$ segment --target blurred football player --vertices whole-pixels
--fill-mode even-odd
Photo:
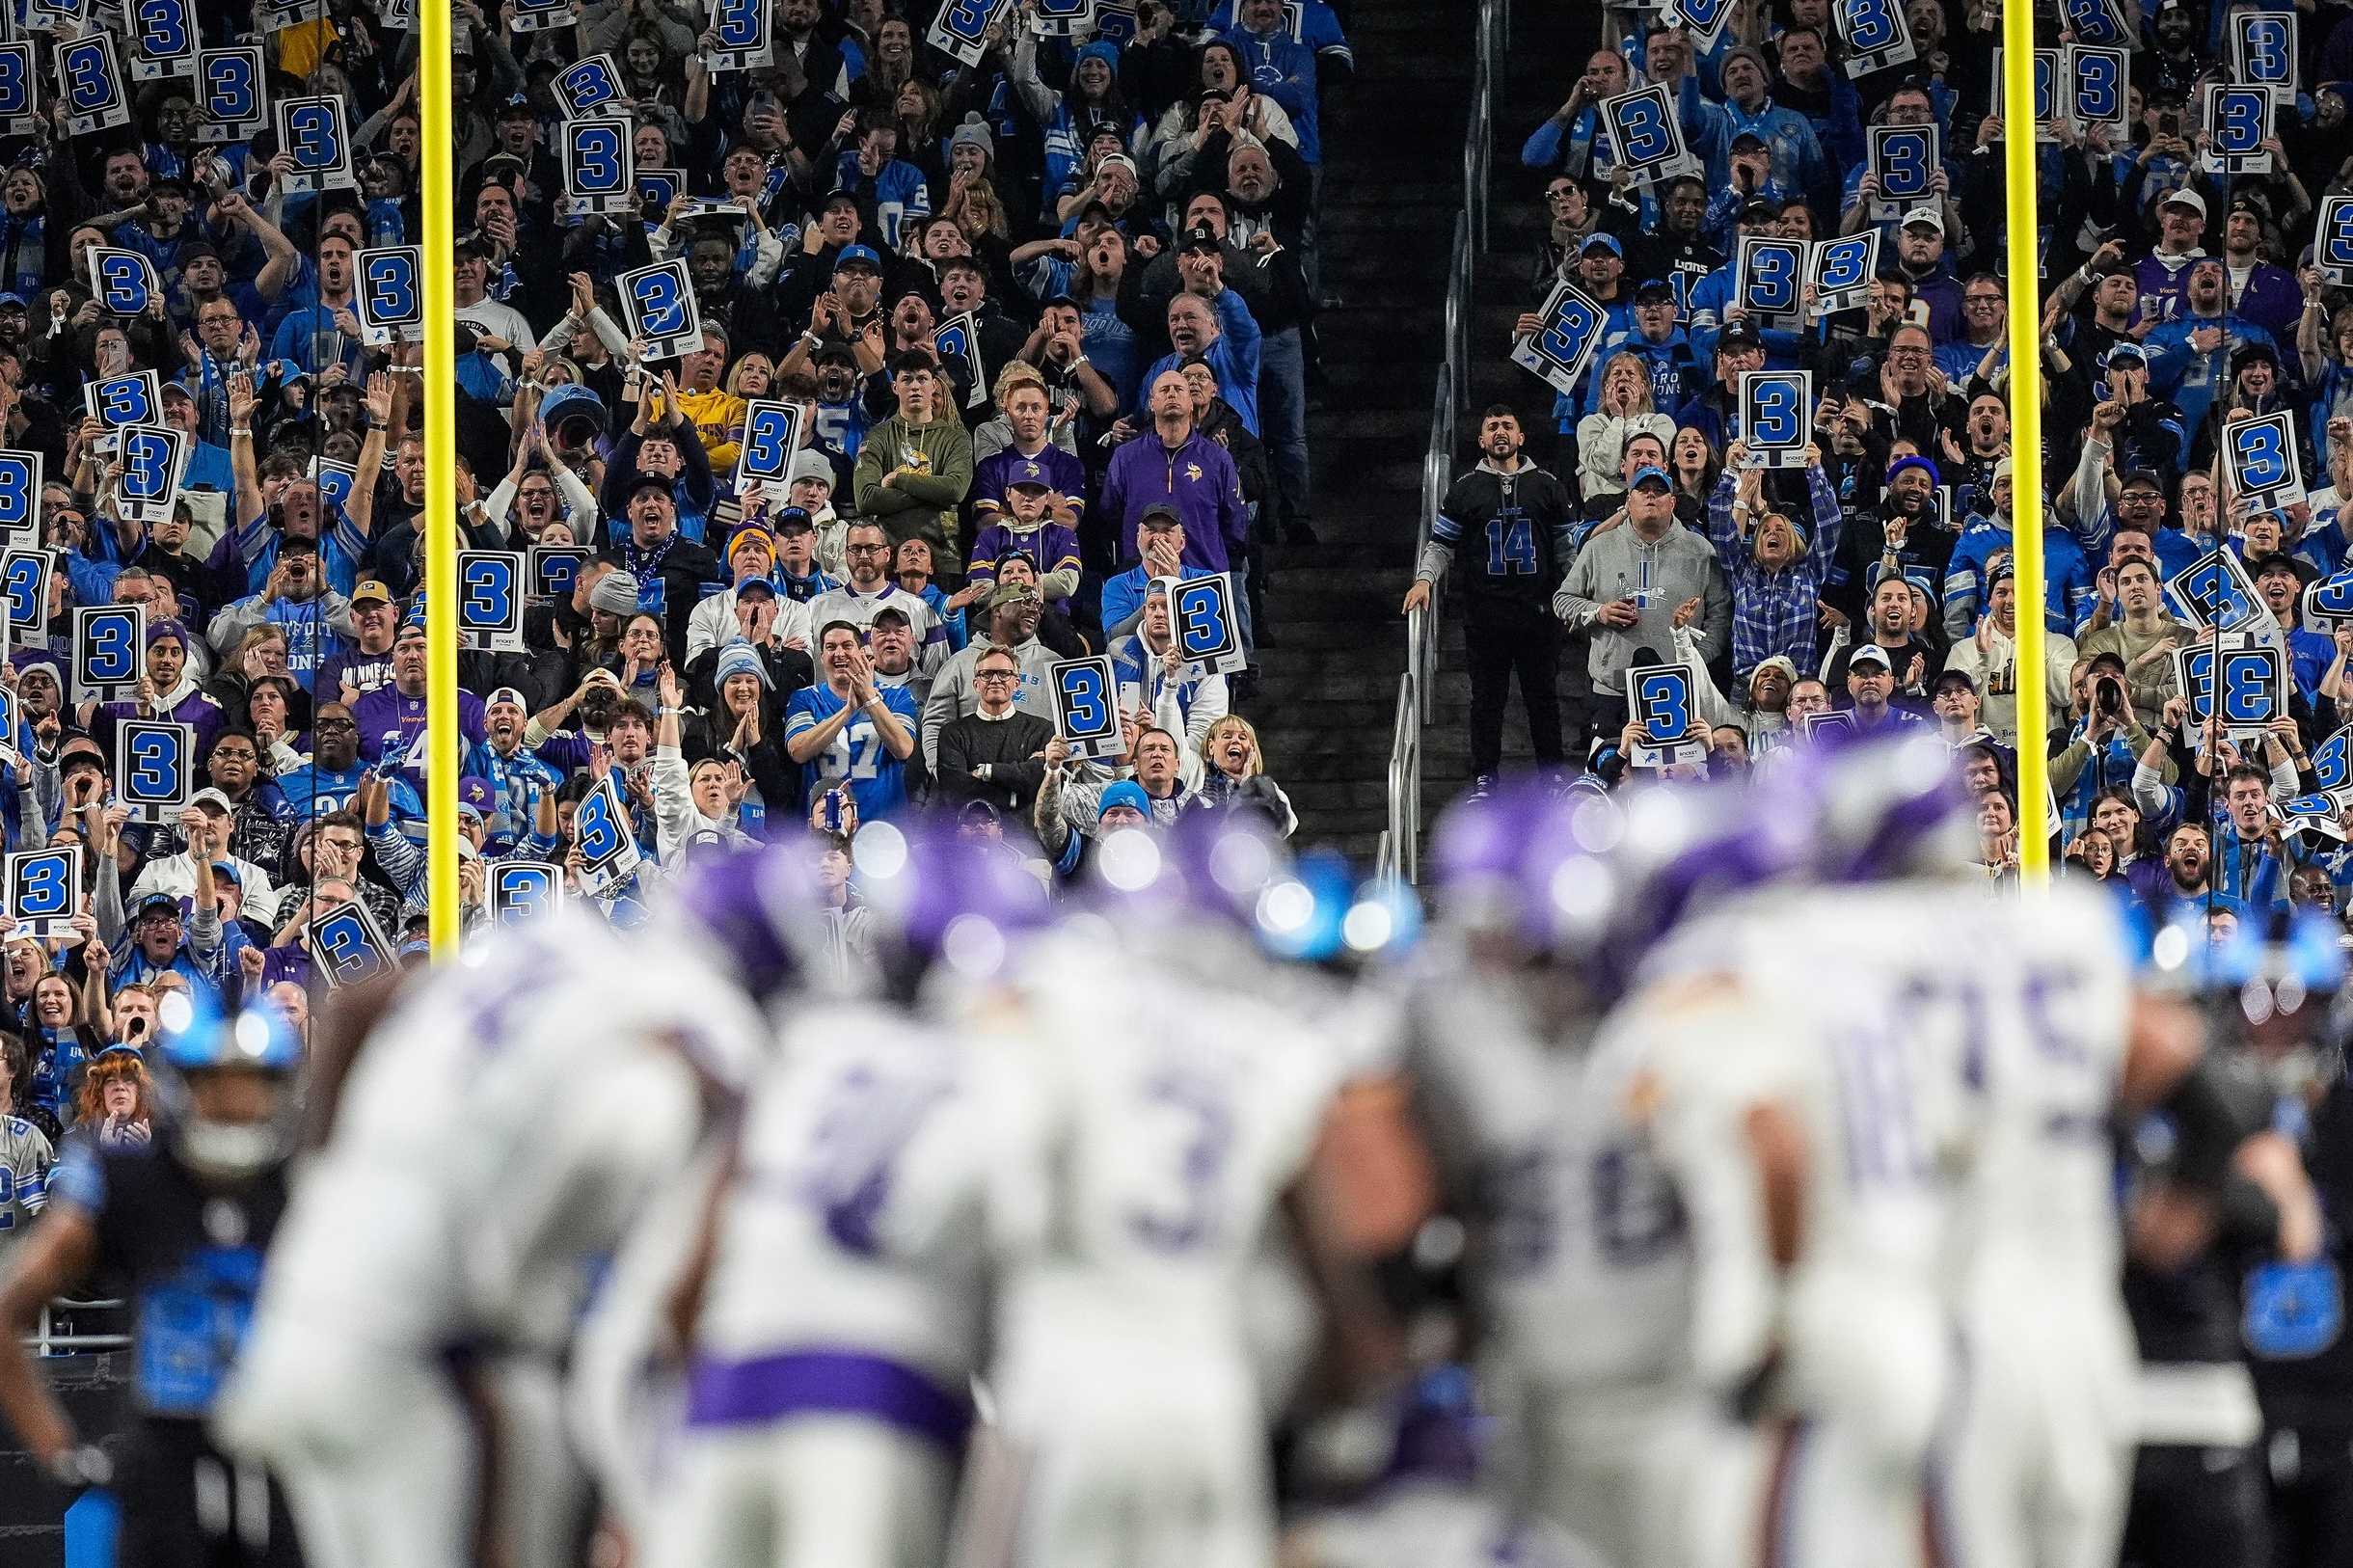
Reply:
[[[1001,1279],[991,1373],[1000,1425],[977,1475],[975,1520],[967,1549],[1038,1568],[1125,1564],[1194,1568],[1263,1568],[1275,1552],[1265,1425],[1243,1316],[1242,1279],[1268,1221],[1279,1209],[1293,1231],[1329,1322],[1363,1345],[1311,1199],[1295,1184],[1348,1055],[1329,1034],[1247,993],[1180,982],[1154,956],[1153,923],[1092,921],[1046,935],[1017,956],[1014,977],[1021,1011],[978,1040],[991,1060],[989,1236]],[[1198,861],[1228,875],[1194,879],[1181,891],[1203,917],[1227,920],[1313,898],[1262,838]],[[1102,845],[1107,875],[1140,887],[1173,869],[1144,833],[1118,833]]]
[[[582,1530],[583,1475],[561,1433],[557,1375],[593,1258],[610,1251],[659,1184],[686,1164],[717,1111],[739,1095],[766,1045],[759,1015],[690,952],[643,933],[624,938],[594,920],[557,918],[497,933],[466,962],[419,976],[391,995],[341,1079],[324,1144],[309,1163],[269,1259],[248,1354],[219,1414],[224,1440],[282,1470],[314,1563],[441,1568],[470,1559],[486,1532],[519,1568],[546,1568],[564,1559]]]
[[[1525,1511],[1571,1531],[1626,1568],[1679,1562],[1680,1492],[1699,1428],[1697,1391],[1689,1376],[1690,1258],[1680,1202],[1639,1130],[1620,1112],[1626,1086],[1604,1079],[1624,1058],[1597,1059],[1590,1049],[1604,1000],[1582,967],[1605,925],[1617,888],[1605,854],[1624,830],[1615,803],[1582,792],[1562,799],[1532,784],[1468,803],[1447,820],[1433,853],[1447,918],[1443,933],[1417,964],[1409,1058],[1420,1109],[1447,1175],[1452,1211],[1468,1224],[1477,1312],[1489,1331],[1476,1355],[1485,1400],[1504,1420],[1511,1495]]]
[[[784,1027],[780,1056],[757,1081],[745,1111],[737,1158],[712,1214],[706,1263],[687,1281],[694,1302],[681,1437],[650,1497],[643,1561],[657,1568],[921,1568],[942,1560],[958,1468],[973,1415],[968,1388],[979,1364],[987,1303],[979,1230],[989,1136],[971,1061],[956,1035],[914,1019],[899,1000],[845,1001],[798,1007]],[[954,963],[965,982],[984,982],[1023,933],[1046,922],[1045,888],[1014,860],[943,831],[906,838],[888,824],[870,825],[857,839],[867,898],[882,925],[886,965],[904,998],[930,963]]]
[[[50,1478],[68,1486],[113,1486],[123,1507],[117,1560],[146,1568],[298,1565],[304,1560],[279,1487],[260,1467],[216,1447],[204,1425],[242,1349],[240,1336],[286,1202],[284,1162],[294,1147],[297,1112],[292,1081],[301,1042],[275,1013],[257,1009],[230,1020],[182,991],[167,996],[156,1012],[166,1125],[154,1143],[102,1149],[92,1139],[74,1138],[49,1179],[47,1214],[19,1250],[0,1305],[0,1405]],[[134,1320],[136,1421],[119,1466],[76,1433],[21,1342],[50,1299],[100,1275],[125,1279]]]

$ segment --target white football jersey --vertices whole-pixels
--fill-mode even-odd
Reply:
[[[2043,898],[2016,901],[1952,900],[1946,910],[1953,948],[1971,955],[1965,970],[1950,966],[1938,1003],[1960,1016],[1937,1037],[1958,1053],[1946,1069],[1961,1088],[1962,1174],[1954,1256],[1961,1274],[2015,1264],[2049,1287],[2086,1290],[2115,1300],[2122,1262],[2108,1123],[2123,1066],[2130,1003],[2124,941],[2113,897],[2061,880]]]
[[[1041,940],[1024,957],[1018,1019],[993,1040],[991,1125],[997,1154],[988,1202],[992,1242],[1009,1273],[1005,1317],[1015,1354],[1032,1332],[1035,1351],[1051,1360],[1055,1337],[1094,1335],[1123,1343],[1142,1334],[1239,1350],[1239,1285],[1277,1198],[1305,1163],[1330,1099],[1346,1068],[1346,1051],[1327,1034],[1263,1002],[1191,986],[1095,934]]]
[[[1553,1384],[1654,1380],[1679,1374],[1687,1365],[1690,1260],[1681,1203],[1648,1138],[1628,1114],[1628,1056],[1597,1053],[1589,1041],[1547,1041],[1508,983],[1466,967],[1446,963],[1421,986],[1415,999],[1412,1068],[1457,1180],[1471,1185],[1490,1223],[1485,1295],[1499,1317],[1500,1349],[1515,1371]]]
[[[1629,1098],[1657,1129],[1696,1223],[1699,1268],[1697,1356],[1708,1377],[1737,1374],[1762,1349],[1778,1289],[1768,1255],[1743,1118],[1768,1099],[1791,1108],[1802,1127],[1809,1168],[1798,1280],[1861,1280],[1913,1293],[1939,1289],[1955,1203],[1950,1166],[1963,1118],[1961,1094],[1944,1068],[1961,1054],[1961,1014],[1935,1004],[1969,968],[1952,933],[1958,913],[1990,906],[1982,889],[1906,886],[1774,892],[1743,900],[1679,931],[1648,966],[1649,984],[1611,1020],[1609,1048],[1635,1057]]]
[[[657,1186],[684,1167],[706,1121],[698,1073],[741,1091],[766,1050],[767,1028],[745,998],[692,958],[645,932],[624,938],[584,914],[493,933],[473,957],[419,984],[378,1026],[345,1082],[330,1143],[304,1166],[272,1254],[262,1300],[380,1342],[426,1346],[472,1334],[552,1349],[563,1344],[592,1259],[611,1249]]]
[[[968,1051],[960,1040],[893,1010],[868,1004],[801,1009],[784,1031],[781,1055],[761,1076],[746,1109],[737,1171],[721,1212],[718,1246],[696,1334],[698,1356],[738,1362],[804,1346],[852,1348],[902,1361],[959,1392],[976,1367],[984,1301],[979,1227],[987,1141]]]

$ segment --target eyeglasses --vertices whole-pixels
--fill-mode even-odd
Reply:
[[[1888,352],[1888,357],[1896,359],[1915,360],[1925,358],[1928,351],[1920,348],[1891,348]]]
[[[313,729],[318,732],[342,731],[356,731],[356,721],[348,718],[338,718],[324,717],[314,720]]]
[[[977,671],[975,678],[980,681],[990,682],[1005,682],[1016,679],[1016,671],[992,669]]]
[[[890,547],[886,545],[852,544],[846,547],[846,554],[876,554],[886,555],[890,554]]]

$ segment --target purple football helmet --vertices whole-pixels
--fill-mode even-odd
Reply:
[[[1553,825],[1562,820],[1561,803],[1544,782],[1532,777],[1518,777],[1483,797],[1458,798],[1441,817],[1431,842],[1430,874],[1436,897],[1447,918],[1458,925],[1498,927],[1521,925],[1524,911],[1524,864],[1533,844],[1545,838]],[[1587,800],[1601,798],[1605,809],[1615,810],[1607,798],[1583,797]]]
[[[1009,955],[1013,937],[1046,927],[1053,914],[1045,886],[1015,855],[995,845],[960,835],[952,820],[912,823],[905,831],[896,823],[875,823],[862,827],[852,847],[858,883],[880,927],[886,943],[918,971],[937,961],[976,980],[994,973]]]
[[[1726,898],[1796,877],[1804,865],[1808,840],[1800,825],[1764,808],[1762,798],[1740,782],[1724,781],[1692,786],[1662,785],[1637,792],[1626,803],[1623,839],[1610,864],[1620,883],[1615,900],[1593,922],[1595,985],[1612,997],[1632,980],[1643,957],[1679,923]]]
[[[764,1002],[799,982],[810,969],[809,959],[822,943],[814,884],[805,858],[810,852],[809,841],[796,835],[755,850],[691,856],[675,886],[676,906],[687,922],[706,937],[700,945],[754,998]]]
[[[1932,733],[1916,732],[1904,740],[1855,740],[1803,748],[1760,790],[1760,813],[1783,824],[1799,824],[1810,842],[1806,852],[1809,875],[1826,884],[1849,884],[1881,880],[1950,866],[1973,853],[1972,805],[1945,742]]]

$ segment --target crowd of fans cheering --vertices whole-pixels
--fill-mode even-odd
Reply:
[[[462,657],[461,917],[490,919],[492,867],[532,860],[621,920],[697,847],[817,829],[851,946],[860,931],[845,851],[858,826],[929,802],[1026,849],[1041,878],[1073,875],[1104,826],[1245,799],[1294,825],[1237,704],[1257,676],[1191,672],[1172,646],[1167,580],[1231,572],[1247,623],[1279,543],[1313,538],[1305,411],[1315,353],[1319,99],[1352,73],[1341,23],[1320,0],[1141,0],[1068,36],[1048,33],[1030,3],[1000,6],[971,65],[930,43],[931,11],[775,0],[771,64],[712,71],[714,15],[668,0],[594,0],[553,17],[457,0],[453,15],[459,546],[584,551],[569,588],[528,600],[521,648]],[[6,1103],[23,1122],[12,1216],[37,1209],[47,1145],[83,1121],[134,1139],[148,1126],[138,1046],[171,988],[305,1014],[323,978],[306,924],[357,901],[395,952],[423,944],[424,387],[420,344],[365,342],[355,257],[420,240],[417,38],[395,10],[330,5],[189,7],[204,47],[261,46],[268,95],[340,99],[354,187],[310,190],[273,131],[223,141],[190,75],[139,79],[141,49],[101,13],[29,34],[41,82],[69,38],[108,38],[130,123],[85,132],[44,87],[30,133],[0,140],[0,448],[40,454],[45,482],[19,546],[52,551],[46,636],[15,633],[3,673],[22,719],[0,783],[10,851],[79,845],[88,883],[70,933],[8,938]],[[599,53],[614,61],[637,172],[675,172],[628,214],[569,216],[554,77]],[[122,516],[121,466],[85,392],[99,378],[152,370],[193,453],[169,521]],[[148,717],[193,727],[193,798],[171,821],[145,823],[117,797],[121,725]],[[1122,698],[1118,755],[1078,759],[1057,738],[1045,673],[1058,658],[1111,656]],[[70,610],[109,603],[146,607],[143,678],[117,702],[83,700]],[[690,269],[702,338],[667,361],[629,335],[613,280],[673,257]],[[747,399],[799,403],[803,442],[782,480],[736,485]],[[590,875],[574,825],[582,799],[611,778],[636,852],[618,879]],[[139,315],[112,315],[93,293],[92,248],[140,252],[161,287]],[[969,315],[970,351],[940,353],[933,333]]]
[[[2270,174],[2204,173],[2202,89],[2231,79],[2230,17],[2285,6],[2127,3],[2129,136],[2063,116],[2039,127],[2047,670],[2016,672],[2003,135],[1993,74],[2001,8],[1913,0],[1902,9],[1916,57],[1853,75],[1829,0],[1735,6],[1719,40],[1704,50],[1675,19],[1616,11],[1557,112],[1528,134],[1520,160],[1547,208],[1519,332],[1563,279],[1607,311],[1607,327],[1575,392],[1540,386],[1483,413],[1476,464],[1448,495],[1407,606],[1443,579],[1464,610],[1474,689],[1472,759],[1481,790],[1494,785],[1509,683],[1520,681],[1536,764],[1615,781],[1620,770],[1722,771],[1766,766],[1828,712],[1863,730],[1934,725],[1984,790],[1984,865],[1998,879],[2017,867],[2017,702],[2046,704],[2060,854],[2070,870],[2188,906],[2219,925],[2291,900],[2342,911],[2353,878],[2335,801],[2314,811],[2307,798],[2339,780],[2312,760],[2338,728],[2349,635],[2303,625],[2303,590],[2344,567],[2353,297],[2313,263],[2316,208],[2351,189],[2353,24],[2341,7],[2301,8],[2295,97],[2276,110]],[[2244,564],[2293,673],[2290,711],[2264,733],[2203,743],[2171,658],[2209,629],[2167,585],[2217,547]],[[1818,241],[1878,225],[1880,267],[1859,308],[1760,322],[1740,307],[1734,251],[1744,234]],[[1739,377],[1756,369],[1809,370],[1816,406],[1803,468],[1766,473],[1744,466]],[[1701,175],[1636,184],[1615,158],[1601,103],[1652,83],[1665,87]],[[2231,423],[2287,412],[2309,498],[2285,509],[2239,499],[2218,454]],[[1625,671],[1678,662],[1698,675],[1689,747],[1663,756],[1630,726]],[[1926,198],[1890,210],[1868,151],[1869,126],[1934,126],[1942,154]],[[2078,42],[2106,7],[2037,13],[2041,48]]]

